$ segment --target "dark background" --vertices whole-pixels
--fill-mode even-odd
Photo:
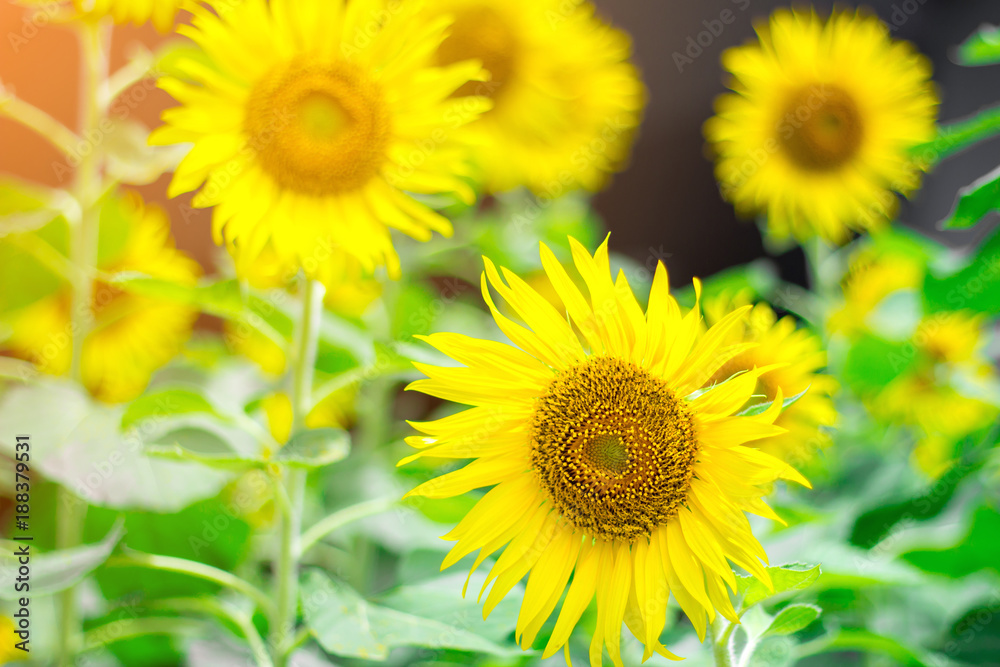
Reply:
[[[649,90],[649,104],[630,167],[597,197],[597,206],[611,230],[614,249],[644,259],[653,247],[668,252],[672,282],[683,285],[692,275],[704,276],[765,254],[756,225],[751,221],[738,221],[731,207],[720,198],[701,134],[702,123],[711,115],[713,98],[725,91],[719,58],[724,50],[754,37],[753,25],[778,7],[787,7],[790,3],[766,0],[596,0],[603,16],[632,34],[637,60]],[[984,23],[1000,24],[1000,3],[995,0],[888,0],[864,3],[838,3],[838,7],[868,7],[891,27],[894,38],[912,41],[932,62],[942,101],[939,118],[944,122],[960,119],[1000,101],[1000,67],[963,68],[951,60],[953,49]],[[901,208],[900,221],[957,248],[977,241],[992,225],[991,221],[965,232],[937,232],[934,227],[949,213],[958,190],[1000,164],[1000,142],[993,140],[948,160],[927,177],[920,193]],[[699,57],[679,71],[672,54],[683,52],[706,26],[728,8],[737,16]],[[783,273],[790,279],[801,279],[802,253],[796,249],[778,259]],[[816,2],[819,12],[829,12],[833,3]]]
[[[753,37],[753,23],[786,3],[773,0],[596,0],[600,13],[633,35],[636,56],[649,90],[649,104],[630,167],[597,197],[597,205],[613,235],[613,249],[644,261],[652,251],[665,254],[675,284],[687,283],[693,275],[705,276],[764,254],[760,236],[753,222],[737,221],[730,206],[720,198],[703,145],[701,126],[711,114],[712,100],[725,90],[719,58],[723,50]],[[932,61],[943,99],[941,120],[957,120],[1000,101],[1000,67],[963,68],[949,60],[950,52],[983,22],[1000,23],[1000,3],[995,0],[880,0],[864,4],[892,26],[895,37],[913,41]],[[75,125],[79,78],[77,48],[71,34],[56,25],[29,26],[33,10],[0,0],[0,79],[23,98],[44,109],[71,127]],[[994,140],[941,164],[914,201],[902,207],[901,220],[958,248],[985,236],[990,223],[965,232],[934,232],[935,224],[948,214],[958,190],[1000,164],[999,143]],[[13,174],[51,185],[61,185],[52,167],[60,157],[44,140],[4,119],[0,119],[0,175]],[[146,199],[161,203],[171,210],[178,245],[210,268],[218,252],[210,241],[210,212],[185,210],[189,195],[168,202],[165,196],[168,175],[140,189]],[[672,55],[681,51],[727,8],[737,17],[680,73]],[[137,41],[153,46],[165,39],[148,26],[116,28],[112,53],[112,68],[120,66]],[[167,95],[145,83],[133,116],[153,128],[162,110],[174,105]],[[778,258],[786,279],[802,280],[802,252],[794,249]],[[27,42],[13,46],[10,34],[28,36]],[[830,2],[817,2],[820,12],[829,12]]]

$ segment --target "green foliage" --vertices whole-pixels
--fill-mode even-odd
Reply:
[[[318,428],[301,431],[295,435],[275,454],[274,461],[294,468],[316,469],[332,464],[346,457],[350,450],[350,442],[348,434],[341,429],[325,428]]]
[[[26,595],[30,597],[50,595],[64,590],[80,582],[106,561],[124,535],[122,524],[119,520],[100,542],[67,549],[40,554],[35,553],[30,542],[9,541],[2,553],[3,567],[16,571],[21,563],[18,554],[20,549],[25,548],[29,550],[29,576],[27,580],[30,587],[26,592],[18,592],[13,585],[0,590],[0,600],[17,600]]]
[[[955,207],[951,214],[942,224],[943,229],[961,229],[971,227],[977,223],[989,213],[1000,210],[1000,170],[995,170],[967,187],[960,190]]]
[[[1000,541],[996,540],[1000,532],[1000,514],[994,508],[982,507],[975,512],[971,528],[968,533],[959,543],[948,548],[914,550],[903,554],[901,558],[923,570],[955,578],[963,577],[983,569],[989,569],[1000,573]]]
[[[385,660],[392,648],[403,646],[422,647],[432,649],[453,649],[503,655],[512,653],[517,650],[499,645],[461,626],[448,625],[437,620],[406,613],[368,602],[353,590],[317,571],[309,571],[302,580],[305,621],[325,651],[339,656],[364,658],[372,660]]]
[[[1000,29],[991,25],[983,25],[960,45],[956,52],[958,62],[963,65],[969,66],[990,65],[1000,63]]]
[[[821,565],[810,566],[802,564],[790,564],[782,566],[768,567],[766,569],[771,578],[773,590],[769,589],[764,583],[752,576],[737,576],[737,594],[740,598],[742,608],[747,609],[774,596],[807,588],[818,580],[821,574]]]
[[[924,285],[924,295],[928,308],[932,312],[967,309],[993,315],[1000,313],[1000,226],[990,235],[972,254],[961,269],[949,275],[941,276],[930,274],[926,277]]]

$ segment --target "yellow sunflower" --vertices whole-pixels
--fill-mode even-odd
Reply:
[[[177,12],[184,6],[190,3],[194,0],[72,0],[77,10],[87,15],[111,15],[115,23],[122,24],[132,23],[138,25],[150,22],[161,32],[166,32],[172,29]]]
[[[321,278],[318,268],[338,248],[355,256],[368,272],[384,264],[395,277],[400,271],[390,232],[394,228],[423,241],[434,231],[450,235],[451,224],[412,194],[454,194],[471,204],[475,193],[464,180],[466,149],[456,138],[456,130],[490,106],[485,97],[450,98],[459,87],[484,75],[478,62],[466,61],[445,67],[433,66],[433,53],[443,39],[449,20],[422,20],[418,3],[375,0],[247,0],[216,14],[204,8],[194,8],[193,25],[178,28],[203,50],[208,63],[192,59],[177,64],[185,79],[167,77],[159,84],[183,105],[163,113],[164,124],[151,135],[152,144],[193,143],[193,148],[177,169],[169,191],[173,195],[201,188],[192,201],[196,207],[213,206],[213,236],[251,261],[269,243],[278,256]]]
[[[597,623],[590,650],[591,664],[600,665],[604,646],[619,667],[622,620],[647,649],[675,659],[659,642],[670,594],[679,603],[702,638],[716,612],[738,623],[726,589],[736,585],[729,559],[770,586],[764,550],[752,534],[745,512],[778,519],[761,498],[763,488],[780,478],[809,483],[789,465],[745,443],[784,433],[775,423],[783,398],[779,387],[773,405],[757,417],[737,415],[766,369],[753,369],[702,392],[700,381],[748,346],[725,344],[748,310],[738,309],[700,336],[701,314],[697,306],[683,317],[669,290],[666,268],[657,266],[647,311],[642,311],[623,272],[611,278],[606,240],[593,256],[571,238],[573,260],[590,297],[585,297],[547,246],[541,245],[541,262],[564,307],[557,310],[515,274],[486,260],[481,289],[497,326],[516,346],[449,333],[435,333],[423,339],[463,365],[455,367],[416,366],[428,376],[408,388],[474,407],[439,420],[412,424],[425,435],[407,438],[420,451],[399,463],[427,457],[476,459],[465,467],[422,484],[407,494],[434,498],[452,497],[480,487],[493,487],[446,538],[457,542],[442,564],[446,567],[479,550],[473,569],[502,548],[483,588],[493,583],[483,609],[486,616],[523,576],[529,575],[515,634],[521,645],[528,648],[570,584],[544,656],[564,646],[581,615],[596,595]],[[526,324],[526,328],[505,317],[494,303],[490,285]]]
[[[83,345],[81,363],[83,383],[96,398],[109,402],[125,402],[141,393],[153,373],[176,355],[189,335],[198,312],[193,308],[127,292],[117,286],[98,279],[94,281],[92,304],[94,325]],[[182,285],[194,285],[201,271],[197,263],[174,247],[167,215],[159,207],[147,205],[134,193],[121,200],[109,200],[102,211],[99,268],[102,273],[137,272]],[[41,371],[59,375],[69,370],[72,355],[71,334],[71,295],[69,285],[65,286],[54,293],[27,306],[16,313],[10,321],[11,335],[5,344],[9,353],[34,363]]]
[[[755,445],[763,451],[796,465],[805,464],[816,452],[830,444],[829,436],[820,428],[832,426],[836,420],[836,413],[831,396],[839,386],[835,379],[821,372],[826,365],[826,353],[818,336],[799,326],[791,315],[779,319],[769,305],[758,302],[746,315],[741,324],[730,332],[728,342],[733,345],[746,341],[755,341],[758,345],[730,359],[712,375],[706,386],[724,381],[736,373],[764,367],[771,369],[759,376],[754,401],[773,401],[779,390],[787,397],[806,393],[778,415],[775,424],[788,430],[784,433],[758,441]],[[728,314],[749,302],[744,294],[733,298],[723,295],[707,302],[704,308],[706,323],[710,325],[723,321]]]
[[[351,255],[338,249],[332,249],[328,260],[316,264],[316,272],[327,288],[324,297],[324,305],[331,311],[344,317],[356,319],[361,317],[381,294],[382,286],[380,282],[363,271],[360,262]],[[226,342],[233,351],[243,355],[258,364],[265,373],[276,375],[283,373],[286,367],[286,346],[280,345],[255,329],[242,324],[227,321],[224,326]],[[249,261],[243,253],[236,252],[234,256],[237,273],[245,278],[252,287],[264,290],[286,288],[299,269],[295,264],[280,258],[269,244],[255,257]]]
[[[507,191],[523,184],[542,196],[555,197],[575,189],[599,190],[610,174],[624,167],[645,101],[644,88],[636,68],[629,62],[631,47],[628,35],[601,22],[590,3],[564,3],[553,0],[429,0],[426,11],[433,15],[453,15],[455,19],[449,35],[437,50],[438,63],[451,64],[475,57],[491,75],[488,81],[464,85],[455,95],[486,95],[493,99],[494,107],[469,127],[469,135],[477,147],[476,156],[487,191]]]
[[[178,11],[199,0],[74,0],[70,2],[67,0],[64,7],[66,11],[64,15],[56,17],[68,20],[83,18],[94,20],[109,16],[117,24],[130,24],[141,25],[150,21],[159,32],[164,33],[172,30]],[[41,6],[52,7],[59,5],[60,0],[21,0],[22,4],[37,7]]]
[[[890,39],[884,25],[875,17],[856,11],[835,11],[825,22],[812,11],[780,10],[756,29],[760,41],[728,50],[723,55],[723,66],[732,74],[731,93],[717,99],[715,116],[706,123],[705,134],[716,154],[716,175],[724,195],[743,215],[766,214],[769,231],[779,238],[792,235],[801,241],[816,236],[835,243],[847,240],[850,231],[877,228],[895,213],[898,202],[895,191],[907,195],[920,185],[921,169],[908,155],[909,149],[934,137],[938,100],[931,79],[931,64],[908,43]]]
[[[917,290],[923,285],[924,269],[915,259],[904,254],[868,248],[855,254],[851,259],[847,273],[841,282],[843,293],[843,305],[828,316],[827,327],[830,332],[853,336],[868,329],[869,317],[886,298],[900,290]]]
[[[952,464],[952,449],[957,440],[986,428],[1000,417],[1000,407],[983,399],[976,393],[987,394],[987,386],[996,386],[998,381],[996,370],[983,352],[983,317],[957,311],[939,313],[923,318],[913,335],[912,352],[917,358],[914,368],[889,383],[871,402],[874,415],[889,421],[915,427],[919,438],[914,454],[914,461],[927,475],[938,476]]]

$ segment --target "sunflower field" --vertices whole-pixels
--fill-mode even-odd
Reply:
[[[662,2],[591,0],[0,0],[0,663],[93,667],[264,667],[653,665],[1000,667],[1000,157],[1000,27],[994,3],[933,0],[784,6],[762,0]]]

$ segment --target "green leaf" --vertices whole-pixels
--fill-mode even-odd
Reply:
[[[1000,63],[1000,28],[988,24],[982,26],[959,46],[956,53],[958,63],[967,66],[975,66],[988,65]]]
[[[822,610],[817,606],[809,604],[795,604],[782,609],[774,618],[762,636],[780,636],[792,634],[807,627],[820,616]]]
[[[224,419],[216,410],[208,400],[198,393],[188,389],[178,388],[158,391],[141,396],[128,405],[122,419],[121,428],[125,430],[144,420],[196,413],[202,413]]]
[[[786,592],[805,589],[815,582],[820,577],[821,569],[819,565],[811,566],[798,563],[766,568],[774,586],[774,590],[770,591],[763,583],[751,576],[737,576],[738,588],[736,592],[742,596],[742,608],[747,609],[760,602],[769,598]]]
[[[937,661],[932,663],[920,657],[915,650],[907,647],[898,640],[862,629],[846,629],[840,631],[833,639],[822,643],[822,648],[814,653],[845,652],[852,652],[859,651],[864,653],[885,655],[891,658],[895,664],[907,667],[930,667],[930,664],[942,664]]]
[[[0,424],[17,423],[19,431],[32,435],[31,468],[33,472],[60,483],[91,504],[117,509],[143,508],[166,512],[175,512],[193,502],[216,495],[230,478],[217,471],[147,457],[144,450],[149,433],[144,429],[131,429],[125,434],[119,428],[124,412],[122,406],[109,406],[93,401],[73,384],[55,379],[9,388],[0,398]],[[15,447],[12,434],[0,434],[0,449],[13,459]]]
[[[30,596],[49,595],[66,589],[78,583],[108,559],[124,534],[123,522],[119,520],[100,542],[36,555],[29,541],[11,541],[3,553],[3,579],[10,584],[0,587],[0,599],[15,600],[28,594],[15,590],[14,582],[20,566],[19,557],[15,555],[19,546],[27,547],[29,551],[30,585]]]
[[[102,535],[119,515],[124,515],[126,534],[122,541],[124,546],[134,550],[196,561],[230,572],[237,571],[246,559],[250,548],[249,541],[252,532],[242,513],[254,509],[257,497],[271,492],[271,486],[263,474],[256,474],[238,495],[224,495],[194,504],[174,513],[147,511],[127,511],[122,513],[95,507],[88,508],[85,536]],[[105,598],[109,600],[129,599],[139,590],[144,601],[182,596],[198,596],[212,594],[219,590],[218,584],[179,573],[140,567],[124,568],[101,567],[96,573],[96,579]],[[186,465],[189,475],[193,467]]]
[[[738,416],[754,416],[759,415],[767,411],[772,405],[774,401],[755,404],[738,413]],[[801,392],[793,396],[784,399],[782,403],[782,410],[786,409],[804,396],[808,392],[809,386]]]
[[[973,472],[979,469],[979,465],[960,465],[952,469],[918,495],[899,502],[891,503],[880,500],[878,506],[860,515],[856,520],[849,539],[850,543],[867,549],[874,546],[902,520],[919,521],[934,518],[948,505],[960,483]]]
[[[923,288],[925,301],[930,312],[949,311],[968,309],[993,315],[1000,311],[1000,227],[997,227],[977,251],[973,253],[963,268],[948,276],[938,277],[929,273],[926,277]]]
[[[335,655],[385,661],[393,647],[416,646],[461,650],[499,655],[514,654],[514,650],[500,645],[465,629],[459,624],[450,625],[437,620],[409,614],[368,602],[344,584],[332,580],[319,571],[311,570],[302,577],[302,593],[305,621],[324,650]]]
[[[902,559],[923,570],[956,578],[963,577],[983,569],[1000,571],[1000,542],[997,538],[1000,533],[1000,513],[990,507],[981,507],[975,513],[969,533],[956,545],[936,550],[917,550],[902,554]]]
[[[481,619],[482,613],[474,592],[479,591],[485,583],[486,573],[477,571],[469,579],[467,596],[460,595],[467,577],[464,573],[439,575],[417,583],[400,586],[378,597],[378,602],[399,611],[425,618],[432,618],[445,623],[462,623],[475,618],[475,633],[494,641],[503,642],[515,627],[523,593],[523,585],[519,584],[493,609],[487,619]],[[432,557],[434,572],[440,571],[441,553],[435,551]]]
[[[196,307],[206,313],[247,325],[256,330],[278,345],[284,347],[286,338],[292,334],[292,322],[273,302],[252,293],[244,295],[241,291],[239,283],[235,280],[227,280],[195,286],[180,285],[134,272],[121,272],[110,277],[109,282],[134,293]]]
[[[877,336],[865,333],[848,350],[840,375],[844,382],[859,394],[866,395],[880,390],[891,381],[905,372],[918,361],[911,345],[887,341]]]
[[[291,467],[311,469],[323,467],[344,459],[350,453],[350,438],[346,431],[333,428],[319,428],[301,431],[292,436],[288,443],[275,454],[274,461]]]
[[[1000,210],[1000,167],[959,191],[957,200],[954,209],[948,218],[942,222],[941,229],[961,229],[971,227],[977,223],[991,212]]]

